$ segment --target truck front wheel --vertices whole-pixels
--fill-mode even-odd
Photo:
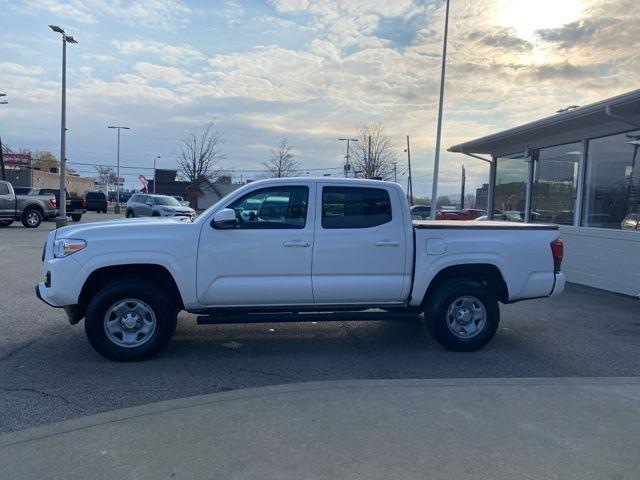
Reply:
[[[495,296],[485,284],[474,280],[461,278],[448,280],[439,285],[430,296],[425,313],[425,324],[432,337],[446,348],[456,351],[474,351],[484,346],[492,339],[496,332],[500,321],[500,312],[498,302]]]
[[[148,281],[133,279],[118,281],[103,288],[92,298],[87,307],[85,322],[85,331],[90,344],[104,357],[118,361],[136,361],[148,359],[156,355],[168,344],[175,330],[178,310],[161,288]]]

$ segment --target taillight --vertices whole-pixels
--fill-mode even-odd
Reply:
[[[82,206],[85,210],[87,207],[87,202],[85,198],[83,198],[82,201]]]
[[[554,273],[559,273],[561,270],[561,266],[563,258],[563,243],[562,239],[558,238],[550,243],[554,264]]]
[[[57,202],[56,204],[56,200],[55,198],[51,198],[50,200],[49,198],[49,203],[52,208],[56,208]]]

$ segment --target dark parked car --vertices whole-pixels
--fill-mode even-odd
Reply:
[[[102,192],[88,192],[85,196],[85,207],[87,211],[95,211],[99,213],[107,213],[108,205],[108,201],[106,195]]]
[[[448,210],[437,212],[436,219],[439,220],[474,220],[487,214],[484,210],[476,209],[463,209],[461,210]]]
[[[39,226],[43,219],[51,218],[55,216],[56,208],[56,201],[52,194],[36,195],[16,195],[10,183],[5,181],[0,181],[0,227],[7,227],[17,220],[21,221],[25,228],[35,228]]]
[[[80,197],[76,195],[71,195],[67,190],[66,195],[66,215],[71,217],[72,221],[79,222],[82,216],[86,211],[84,204],[84,200]],[[29,195],[45,195],[50,194],[54,195],[57,205],[60,205],[60,189],[39,188],[41,189],[32,189]]]
[[[410,207],[410,212],[413,219],[421,220],[425,219],[429,219],[431,215],[431,205],[414,205]]]

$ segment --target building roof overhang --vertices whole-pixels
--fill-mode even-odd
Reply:
[[[571,142],[590,137],[606,135],[636,128],[640,128],[640,88],[621,95],[560,113],[509,129],[450,147],[447,151],[469,154],[480,154],[497,156],[526,151],[531,149]]]

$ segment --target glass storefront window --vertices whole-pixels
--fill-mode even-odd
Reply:
[[[588,153],[586,166],[585,189],[582,225],[593,227],[637,230],[638,222],[632,220],[640,215],[640,167],[639,163],[640,135],[640,129],[636,131],[590,140],[588,144]]]
[[[537,156],[537,160],[534,164],[534,179],[532,189],[532,196],[530,220],[534,222],[552,223],[566,225],[573,225],[578,175],[578,167],[581,154],[581,146],[580,142],[539,149]]]
[[[494,220],[519,221],[524,221],[524,215],[526,200],[526,186],[529,168],[529,164],[521,154],[507,157],[500,157],[496,159],[496,182],[494,190]]]

